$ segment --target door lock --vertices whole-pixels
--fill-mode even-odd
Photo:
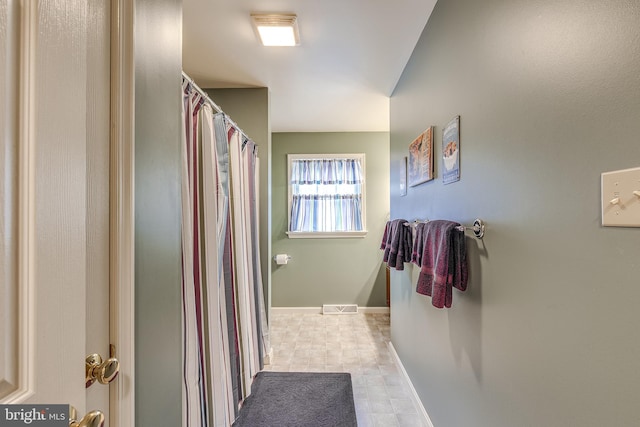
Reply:
[[[100,411],[96,410],[90,412],[84,416],[81,420],[77,421],[77,411],[74,407],[70,405],[69,414],[69,427],[104,427],[105,418],[104,414]]]
[[[88,389],[96,380],[102,384],[107,384],[113,380],[117,375],[119,371],[119,362],[116,357],[112,357],[103,362],[102,357],[98,354],[90,354],[85,361],[85,382]]]

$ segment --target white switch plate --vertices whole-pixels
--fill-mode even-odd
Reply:
[[[630,169],[601,173],[602,215],[602,226],[630,227],[640,227],[640,167]]]

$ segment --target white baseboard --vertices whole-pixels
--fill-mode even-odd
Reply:
[[[322,307],[271,307],[271,313],[276,314],[285,314],[287,313],[292,314],[296,313],[317,314],[322,314]],[[369,314],[389,314],[389,307],[358,307],[358,313]]]
[[[271,313],[274,314],[321,314],[322,312],[322,307],[271,307]]]
[[[388,307],[359,307],[359,311],[365,314],[389,314],[390,312],[390,308]]]
[[[415,405],[418,410],[424,424],[428,427],[434,427],[434,426],[415,389],[403,365],[401,360],[398,355],[392,343],[388,342],[389,351],[401,373],[405,380],[409,386],[411,397]]]

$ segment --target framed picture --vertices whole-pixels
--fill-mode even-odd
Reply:
[[[433,158],[433,134],[434,128],[431,126],[409,144],[408,176],[409,186],[414,186],[434,179]]]
[[[449,122],[443,130],[442,146],[443,164],[443,183],[446,184],[452,183],[460,180],[460,116],[457,116]]]
[[[406,156],[401,160],[400,171],[400,181],[399,179],[400,185],[399,183],[400,196],[406,196],[407,192],[407,158]]]

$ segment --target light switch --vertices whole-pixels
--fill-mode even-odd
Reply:
[[[640,227],[640,167],[630,169],[601,173],[602,211],[602,226],[630,227]]]

